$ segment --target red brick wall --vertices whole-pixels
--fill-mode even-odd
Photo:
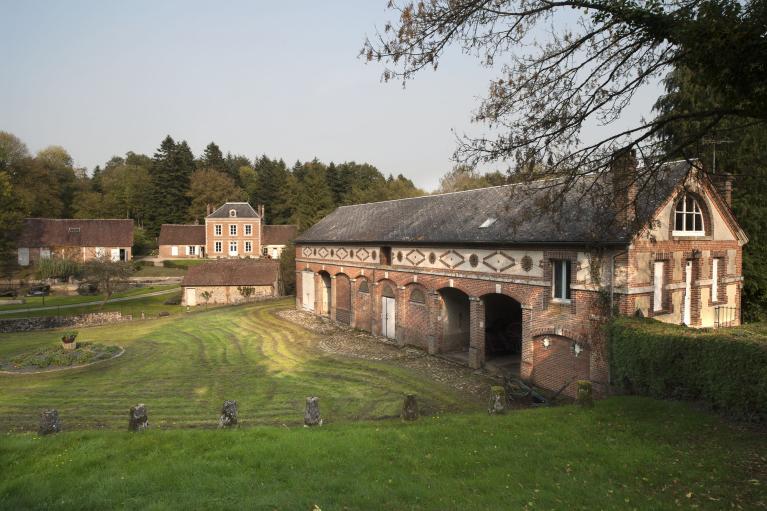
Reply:
[[[582,379],[586,380],[590,379],[590,363],[591,355],[590,350],[584,345],[580,345],[585,349],[576,356],[573,346],[574,340],[554,335],[535,337],[533,344],[533,380],[542,387],[553,390],[558,390],[567,385],[564,394],[573,397],[577,387],[575,382]],[[544,339],[548,339],[549,347],[544,347]]]
[[[238,257],[261,257],[261,227],[259,218],[217,218],[215,219],[206,219],[206,256],[213,258],[229,258],[229,241],[237,241],[238,245]],[[247,240],[252,242],[252,251],[247,254],[244,250],[244,242]],[[222,236],[215,236],[215,225],[222,224]],[[219,253],[215,252],[215,241],[222,241],[222,252]],[[252,225],[252,235],[248,236],[244,235],[246,224]],[[237,236],[230,236],[230,225],[237,225]]]

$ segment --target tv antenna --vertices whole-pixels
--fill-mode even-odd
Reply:
[[[713,145],[713,155],[712,170],[712,174],[716,174],[716,151],[717,145],[724,144],[733,143],[733,140],[729,139],[724,139],[704,138],[702,141],[703,144],[708,145]]]

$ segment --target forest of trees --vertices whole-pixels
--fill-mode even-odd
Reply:
[[[352,162],[326,164],[315,159],[309,162],[296,162],[290,167],[282,160],[261,156],[252,160],[246,156],[226,154],[212,141],[197,159],[185,141],[178,142],[169,136],[163,140],[153,156],[129,152],[122,156],[116,156],[89,173],[86,169],[74,167],[72,158],[64,148],[52,145],[32,156],[23,142],[11,133],[0,132],[0,232],[0,253],[9,254],[19,221],[25,217],[78,218],[132,218],[136,224],[136,247],[139,252],[152,246],[163,223],[181,223],[202,222],[208,205],[217,206],[226,201],[245,201],[266,206],[266,222],[276,224],[294,223],[304,230],[340,205],[408,197],[424,194],[410,180],[402,176],[385,176],[372,165]]]

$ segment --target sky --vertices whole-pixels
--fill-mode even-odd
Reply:
[[[227,153],[282,158],[289,164],[318,157],[323,162],[355,161],[371,163],[385,174],[403,174],[428,192],[437,187],[440,176],[452,168],[457,133],[477,132],[470,119],[494,72],[480,66],[476,59],[453,48],[441,62],[438,71],[427,70],[406,85],[381,82],[382,65],[357,58],[365,38],[390,19],[385,0],[265,2],[257,1],[80,1],[0,0],[0,63],[0,131],[9,131],[22,139],[33,153],[51,144],[65,147],[78,165],[90,169],[128,151],[152,155],[167,133],[177,140],[187,140],[196,156],[213,140]],[[652,89],[639,96],[619,124],[626,125],[647,114],[657,92]],[[594,127],[585,137],[586,141],[612,128]]]

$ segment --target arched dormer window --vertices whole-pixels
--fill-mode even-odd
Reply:
[[[231,209],[230,211],[229,209],[229,216],[232,217],[236,217],[237,215],[237,214],[235,209]]]
[[[678,236],[700,236],[705,235],[705,230],[703,212],[697,199],[690,195],[684,195],[676,204],[674,215],[674,226],[673,235]]]
[[[368,293],[369,291],[368,283],[366,280],[362,280],[362,281],[359,286],[359,292],[362,293]]]

